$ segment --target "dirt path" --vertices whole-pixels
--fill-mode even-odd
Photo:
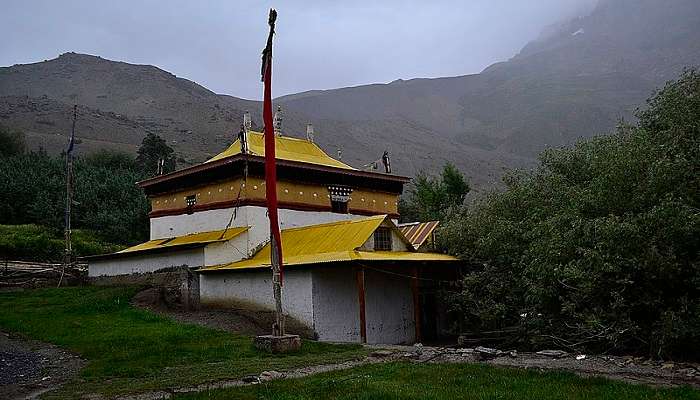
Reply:
[[[285,371],[267,371],[240,379],[219,381],[200,385],[138,394],[120,397],[119,400],[145,400],[168,399],[177,394],[199,392],[210,390],[250,385],[273,380],[301,378],[325,372],[349,369],[364,365],[400,361],[416,363],[478,363],[483,362],[494,366],[544,370],[562,370],[571,372],[583,377],[598,376],[638,384],[665,387],[684,385],[700,388],[700,370],[697,365],[662,363],[639,364],[634,358],[624,357],[595,356],[577,359],[575,355],[567,355],[560,358],[553,358],[530,353],[518,353],[513,356],[509,354],[482,361],[479,356],[470,349],[405,346],[367,346],[375,350],[371,355],[363,359],[335,364],[313,366]]]
[[[41,394],[57,388],[78,373],[85,363],[76,355],[52,345],[31,340],[26,340],[0,331],[0,399],[27,399],[37,397]]]
[[[335,371],[349,369],[364,365],[396,361],[401,358],[401,353],[379,351],[367,357],[360,360],[347,361],[341,363],[304,367],[283,372],[275,371],[265,371],[258,375],[252,375],[244,377],[241,379],[219,381],[188,387],[183,387],[167,390],[163,390],[123,396],[116,398],[119,400],[154,400],[169,399],[178,394],[201,392],[218,389],[258,384],[264,382],[281,379],[290,379],[301,378],[325,372]]]

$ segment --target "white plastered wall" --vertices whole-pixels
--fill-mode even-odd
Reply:
[[[351,342],[361,342],[358,292],[355,277],[355,271],[349,267],[322,267],[313,268],[313,302],[314,328],[319,340],[324,341]]]
[[[152,272],[166,268],[185,265],[191,267],[199,267],[204,265],[204,248],[175,251],[164,253],[136,254],[132,256],[123,256],[118,258],[114,258],[101,260],[90,260],[88,263],[88,276],[92,277],[101,276],[110,276]]]
[[[200,274],[200,301],[202,305],[231,307],[255,310],[275,310],[272,288],[272,275],[270,269],[261,269],[259,270],[207,273]],[[313,329],[312,273],[308,270],[288,270],[284,275],[283,301],[285,313]]]
[[[250,257],[252,254],[248,237],[248,231],[242,233],[230,240],[222,242],[209,243],[204,249],[204,266],[210,266],[235,262]]]
[[[415,342],[415,330],[413,296],[409,278],[402,276],[384,273],[367,269],[365,275],[366,330],[368,343],[395,344],[409,344]]]
[[[252,226],[258,226],[267,230],[268,225],[267,208],[258,206],[243,206],[236,209],[235,218],[231,219],[235,208],[202,211],[190,214],[156,217],[150,219],[151,239],[165,238],[193,233],[218,230],[224,229],[230,220],[232,227]],[[357,219],[366,217],[361,215],[326,212],[313,212],[283,209],[279,209],[280,227],[283,229],[300,226],[306,226],[335,221]]]
[[[247,238],[245,253],[250,254],[262,244],[269,240],[269,221],[266,208],[257,206],[243,206],[235,209],[235,218],[231,219],[234,214],[234,208],[215,210],[202,211],[191,214],[158,217],[150,219],[150,240],[203,232],[221,230],[226,228],[227,224],[231,221],[230,227],[250,227],[246,234]],[[365,218],[365,216],[327,212],[314,212],[280,209],[279,212],[280,226],[282,230],[295,227],[312,225],[336,221]]]

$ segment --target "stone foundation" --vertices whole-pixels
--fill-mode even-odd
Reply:
[[[140,285],[157,288],[159,297],[158,302],[165,303],[168,307],[181,308],[189,310],[199,309],[200,305],[199,298],[199,275],[186,266],[162,269],[154,272],[124,275],[91,277],[88,280],[94,285],[110,286],[131,285]]]
[[[257,349],[271,353],[280,353],[295,352],[301,350],[301,341],[300,336],[287,334],[282,336],[264,335],[255,337],[254,344]]]

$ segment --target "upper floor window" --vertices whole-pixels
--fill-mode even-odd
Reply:
[[[187,213],[190,214],[194,213],[194,207],[196,204],[197,198],[196,200],[196,195],[190,195],[185,197],[185,202],[187,210]]]
[[[197,199],[196,200],[196,195],[188,195],[190,196],[186,196],[185,202],[187,207],[192,207],[197,204],[196,203]]]
[[[374,233],[374,249],[377,251],[392,251],[392,246],[391,229],[389,228],[379,227]]]
[[[335,185],[328,187],[330,198],[332,211],[338,213],[348,213],[348,205],[352,188],[344,186],[339,186]]]

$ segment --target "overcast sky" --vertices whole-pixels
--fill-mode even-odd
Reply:
[[[98,55],[104,58],[142,64],[152,64],[200,84],[218,93],[253,99],[261,98],[260,69],[260,53],[266,40],[268,7],[275,7],[279,13],[275,45],[274,92],[276,96],[314,89],[323,89],[422,77],[454,76],[478,72],[492,63],[508,59],[546,26],[587,11],[597,0],[510,0],[398,1],[392,0],[296,1],[290,0],[271,2],[257,0],[179,1],[68,1],[3,0],[0,15],[0,66],[41,61],[69,51]]]

